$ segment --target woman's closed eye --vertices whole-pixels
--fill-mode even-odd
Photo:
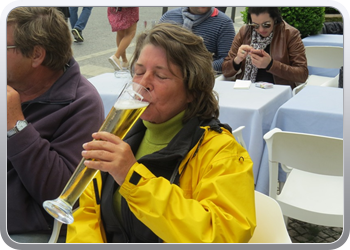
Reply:
[[[160,79],[163,80],[168,79],[170,78],[163,74],[156,73],[155,76]],[[145,74],[145,71],[142,71],[138,70],[140,71],[135,71],[135,76],[141,76]]]
[[[142,71],[138,70],[140,71],[135,71],[135,75],[142,75],[146,72]]]
[[[156,74],[157,77],[163,80],[168,79],[168,77],[164,75],[160,74]]]

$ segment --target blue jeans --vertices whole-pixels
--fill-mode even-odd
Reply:
[[[78,19],[78,7],[69,7],[70,17],[70,21],[72,29],[76,28],[82,31],[85,27],[87,23],[91,13],[93,7],[83,7],[82,11]]]

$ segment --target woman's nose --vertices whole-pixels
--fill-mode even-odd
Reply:
[[[149,72],[145,72],[143,76],[139,84],[140,84],[149,90],[152,90],[153,88],[153,83],[152,85],[153,79],[152,74]]]

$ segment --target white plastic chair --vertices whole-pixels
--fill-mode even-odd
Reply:
[[[243,138],[242,131],[245,127],[246,126],[241,126],[237,128],[231,133],[234,135],[234,136],[236,140],[243,148],[247,149],[245,142]]]
[[[234,81],[236,80],[236,76],[242,72],[241,69],[235,74],[236,75],[230,77],[226,77],[222,74],[221,73],[215,76],[217,77],[215,77],[216,79],[214,80],[219,81]]]
[[[257,224],[254,233],[252,237],[248,243],[292,243],[286,227],[281,209],[279,204],[275,200],[268,196],[257,191],[255,191],[256,220]]]
[[[328,68],[340,69],[341,66],[343,66],[344,58],[344,51],[343,47],[329,46],[305,46],[305,52],[308,66],[323,68]],[[322,85],[330,80],[334,80],[335,77],[330,77],[314,75],[309,75],[307,82],[308,86],[309,85],[328,86],[326,85]]]
[[[60,233],[61,228],[62,226],[62,222],[59,221],[55,219],[54,221],[53,228],[50,238],[48,242],[49,243],[57,243]],[[71,212],[73,213],[80,207],[76,207],[78,208],[76,208]]]
[[[49,243],[57,243],[57,242],[61,228],[62,224],[63,223],[56,220],[54,220],[54,224],[52,233],[50,238],[48,242]]]
[[[218,74],[215,76],[215,80],[225,81],[223,80],[225,80],[225,76],[224,78],[223,74]]]
[[[293,96],[294,96],[299,92],[306,86],[307,82],[303,83],[294,88],[292,94],[293,92]]]
[[[304,222],[331,227],[343,227],[343,210],[344,206],[343,189],[343,139],[316,135],[281,131],[280,129],[276,128],[263,135],[268,149],[269,167],[269,196],[277,200],[280,205],[286,221],[288,216]],[[283,187],[279,194],[277,192],[279,162],[282,167],[289,166],[283,170],[290,170]]]
[[[326,81],[320,86],[331,87],[338,87],[339,85],[339,74],[333,78],[331,78],[327,81]]]

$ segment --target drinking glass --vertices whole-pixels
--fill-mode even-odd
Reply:
[[[107,131],[123,139],[125,136],[147,107],[152,98],[150,93],[146,88],[139,84],[133,82],[129,82],[125,86],[118,98],[99,130],[100,131]],[[53,200],[48,200],[43,203],[43,206],[46,211],[57,220],[63,223],[68,224],[72,223],[74,220],[72,213],[72,208],[82,193],[97,173],[98,170],[87,168],[84,164],[85,158],[82,158],[78,166],[63,190],[59,197]]]
[[[130,70],[128,69],[120,69],[122,70],[118,70],[114,72],[114,76],[117,78],[121,78],[130,79],[132,78],[130,72]]]

